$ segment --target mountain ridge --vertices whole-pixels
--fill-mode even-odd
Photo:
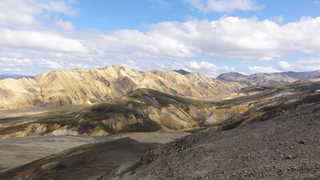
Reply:
[[[269,73],[257,73],[249,75],[245,75],[237,72],[234,72],[224,73],[218,76],[217,79],[226,81],[231,82],[236,82],[247,85],[267,85],[276,84],[281,85],[287,83],[291,83],[300,80],[302,80],[315,77],[320,76],[320,70],[315,70],[317,71],[298,72],[292,71],[283,72]]]
[[[6,79],[0,80],[0,109],[13,109],[30,107],[49,106],[59,106],[73,104],[93,104],[103,102],[107,102],[116,97],[122,96],[135,89],[144,88],[152,89],[171,94],[195,97],[220,96],[227,95],[239,91],[242,86],[237,83],[232,83],[219,80],[197,73],[192,73],[185,75],[172,71],[136,71],[119,65],[109,67],[90,69],[76,69],[69,71],[53,71],[41,74],[34,77],[26,77],[18,79]]]
[[[1,79],[14,78],[15,79],[19,78],[28,77],[26,75],[16,74],[0,74],[0,81]]]
[[[0,137],[5,139],[9,138],[22,137],[33,135],[75,135],[104,136],[114,134],[133,132],[175,131],[182,130],[195,129],[222,121],[232,114],[224,112],[229,111],[240,110],[240,108],[217,108],[218,105],[213,101],[197,100],[168,94],[158,91],[150,89],[137,89],[122,97],[113,99],[111,103],[103,103],[90,106],[80,110],[72,111],[67,110],[62,112],[62,111],[46,113],[37,117],[24,117],[25,120],[16,125],[11,126],[0,131]],[[32,119],[31,121],[26,119]]]

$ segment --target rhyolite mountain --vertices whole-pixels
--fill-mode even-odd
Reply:
[[[227,95],[238,91],[242,87],[237,83],[223,81],[208,77],[199,73],[191,73],[183,75],[174,71],[137,71],[121,66],[112,66],[108,67],[91,69],[76,69],[69,71],[55,71],[44,73],[34,77],[27,77],[16,79],[6,79],[0,80],[0,109],[16,109],[29,107],[48,106],[57,106],[73,104],[93,104],[110,101],[113,98],[122,96],[137,89],[144,88],[152,89],[171,94],[184,96],[197,97],[220,96]]]
[[[56,136],[67,135],[75,135],[104,136],[114,134],[133,132],[145,132],[166,131],[189,130],[212,124],[218,123],[226,118],[230,117],[232,111],[240,112],[240,108],[218,108],[219,105],[212,101],[191,99],[172,95],[149,89],[138,89],[126,95],[115,99],[108,103],[103,103],[90,106],[77,111],[49,112],[37,117],[30,118],[26,116],[21,118],[18,125],[11,126],[0,131],[0,139],[4,139],[37,135],[52,135]]]
[[[246,75],[236,72],[225,73],[218,76],[217,79],[226,81],[231,82],[236,82],[247,85],[280,85],[294,82],[300,80],[302,80],[315,77],[320,76],[320,70],[316,71],[304,72],[297,72],[291,71],[287,72],[271,73],[258,73],[250,75]]]

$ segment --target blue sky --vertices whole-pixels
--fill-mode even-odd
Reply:
[[[157,69],[161,70],[182,69],[204,73],[210,76],[216,76],[221,73],[235,71],[248,74],[260,72],[301,71],[310,71],[320,69],[320,23],[320,0],[171,0],[66,0],[0,0],[0,73],[21,74],[28,74],[32,75],[52,70],[79,68],[90,68],[118,64],[122,64],[134,69],[143,70]]]
[[[262,7],[260,10],[254,11],[213,12],[204,13],[193,7],[184,0],[116,0],[112,1],[98,0],[91,1],[85,0],[78,0],[74,7],[78,12],[77,16],[70,17],[69,20],[73,21],[76,26],[80,29],[94,28],[109,31],[121,29],[136,29],[143,30],[144,26],[155,23],[159,23],[165,21],[176,21],[183,22],[192,19],[205,19],[214,20],[220,17],[227,16],[235,16],[251,18],[255,17],[259,19],[275,19],[279,17],[283,17],[283,23],[292,21],[296,21],[305,16],[315,17],[319,16],[320,1],[310,0],[258,0],[254,1]]]

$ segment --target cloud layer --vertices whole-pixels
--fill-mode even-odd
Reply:
[[[159,58],[182,58],[209,57],[218,57],[261,60],[271,60],[294,52],[309,53],[320,53],[320,37],[317,35],[320,28],[320,18],[305,18],[298,21],[280,25],[270,20],[262,20],[233,17],[224,17],[214,21],[190,21],[181,23],[179,22],[167,22],[151,25],[146,33],[135,30],[123,30],[101,35],[97,38],[101,46],[101,50],[107,54],[125,54],[132,57]]]
[[[77,31],[74,25],[70,22],[60,19],[56,15],[61,14],[72,16],[77,14],[70,6],[70,1],[56,0],[1,0],[0,5],[0,68],[4,71],[17,73],[22,72],[26,69],[31,69],[29,73],[36,73],[53,69],[68,68],[80,66],[86,67],[116,64],[125,64],[138,69],[150,69],[150,67],[163,69],[184,68],[188,70],[202,72],[214,76],[219,73],[238,70],[227,66],[219,67],[210,61],[217,59],[236,59],[240,61],[271,61],[294,53],[313,54],[320,54],[320,36],[318,36],[320,27],[320,17],[311,18],[303,18],[298,21],[281,24],[276,20],[234,17],[228,16],[213,20],[192,20],[184,22],[165,22],[149,25],[144,31],[125,29],[110,32],[92,31],[94,32]],[[209,11],[255,10],[259,7],[252,1],[246,0],[230,0],[226,1],[216,0],[201,1],[197,0],[188,0],[194,5]],[[253,65],[244,71],[251,72],[275,72],[285,70],[299,70],[299,63],[304,62],[310,64],[310,70],[316,59],[309,59],[294,63],[283,61],[276,62],[273,67]]]

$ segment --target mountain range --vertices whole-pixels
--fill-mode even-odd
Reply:
[[[320,113],[320,79],[317,71],[300,73],[290,72],[267,74],[243,75],[239,73],[229,73],[221,75],[216,79],[199,74],[180,70],[174,71],[135,71],[122,66],[112,66],[98,69],[77,69],[70,71],[55,71],[42,74],[34,77],[12,78],[0,80],[0,100],[3,109],[14,109],[1,111],[2,114],[12,114],[0,117],[0,151],[3,156],[0,165],[0,179],[9,180],[18,179],[31,180],[54,179],[111,179],[126,180],[143,179],[147,180],[176,179],[192,180],[197,179],[320,179],[319,121]],[[97,139],[96,143],[75,147],[70,141],[80,141],[85,137]],[[15,109],[28,107],[32,110],[27,110]],[[34,157],[34,152],[42,152]],[[42,108],[46,111],[36,111]],[[167,139],[168,133],[172,138]],[[160,143],[165,139],[166,144]],[[66,148],[59,150],[62,145]]]
[[[121,66],[110,66],[110,67],[91,69],[76,69],[69,71],[55,71],[44,73],[34,77],[27,77],[16,79],[6,79],[0,80],[0,109],[15,109],[31,107],[48,106],[58,106],[74,104],[93,104],[110,101],[114,98],[125,95],[137,89],[144,88],[152,89],[167,93],[181,96],[198,97],[215,97],[228,95],[239,91],[242,86],[237,83],[223,81],[208,77],[199,73],[189,73],[184,75],[174,71],[137,71]]]
[[[189,72],[185,70],[163,71],[136,71],[120,65],[91,69],[76,69],[69,71],[54,71],[41,74],[37,76],[31,77],[17,75],[9,76],[13,78],[0,79],[0,109],[13,109],[48,106],[81,105],[88,105],[110,101],[115,98],[123,96],[135,90],[143,88],[151,89],[174,95],[190,97],[204,97],[219,98],[228,96],[235,93],[242,92],[241,89],[254,86],[278,86],[309,78],[320,76],[320,71],[304,72],[261,73],[249,75],[233,72],[222,74],[216,78],[209,77],[202,74]]]
[[[149,89],[139,89],[117,99],[112,103],[105,103],[91,106],[78,111],[66,113],[50,112],[47,117],[21,125],[6,128],[0,131],[0,137],[23,131],[32,132],[28,135],[34,135],[38,132],[42,132],[43,138],[48,138],[52,131],[70,128],[71,131],[88,132],[104,129],[108,132],[115,133],[123,127],[124,132],[139,131],[145,132],[139,141],[131,138],[124,138],[113,140],[108,140],[102,143],[90,144],[77,147],[39,159],[21,166],[8,169],[0,174],[0,179],[8,180],[21,179],[28,180],[61,179],[142,180],[183,179],[187,180],[206,179],[300,179],[320,179],[319,121],[320,113],[320,78],[303,80],[249,95],[228,99],[213,101],[202,101],[179,97]],[[149,131],[168,131],[172,134],[178,130],[186,130],[192,134],[165,144],[156,143],[158,139],[164,135],[159,135],[153,141],[142,141],[151,135]],[[20,138],[9,145],[2,146],[2,149],[9,149],[10,153],[15,150],[13,146],[24,139]],[[37,123],[46,124],[46,127],[29,127]],[[201,123],[205,119],[209,124]],[[2,142],[7,142],[11,139],[6,139]],[[20,154],[23,159],[25,154]],[[36,144],[36,148],[42,147]],[[26,151],[30,151],[30,145]]]
[[[13,74],[0,74],[0,79],[13,78],[18,78],[27,77],[25,75]]]
[[[240,83],[244,85],[279,85],[291,83],[300,80],[302,80],[315,77],[320,76],[320,70],[316,71],[304,72],[295,72],[291,71],[287,72],[269,73],[258,73],[250,75],[246,75],[236,72],[225,73],[218,76],[217,79],[226,81],[231,82],[236,82]]]

